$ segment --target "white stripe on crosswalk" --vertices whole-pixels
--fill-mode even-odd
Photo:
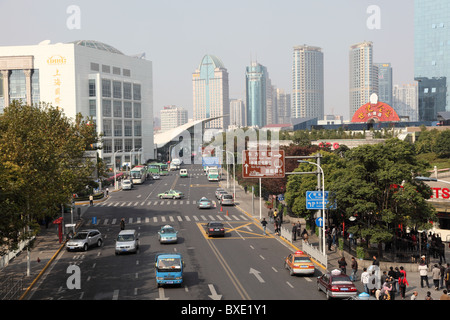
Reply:
[[[223,221],[223,218],[219,215],[217,215],[217,217],[218,219]]]
[[[172,216],[169,216],[169,220],[172,222],[174,222],[174,220]]]
[[[137,219],[137,223],[141,223],[141,218],[139,216]]]
[[[132,224],[133,218],[129,218],[129,224]]]
[[[112,224],[115,224],[117,220],[115,217],[112,221]]]
[[[237,216],[233,215],[231,216],[236,220],[240,220]]]
[[[196,217],[198,216],[193,216],[193,217],[195,221],[199,221],[200,220]]]
[[[227,215],[225,215],[225,218],[228,220],[233,220]]]
[[[178,221],[181,221],[179,222],[183,221],[181,216],[177,216]]]
[[[107,225],[108,221],[108,219],[105,219],[103,224],[106,225]]]
[[[166,222],[166,220],[164,216],[162,217],[161,218],[162,222]]]
[[[185,216],[186,221],[191,221],[189,216]]]
[[[153,219],[153,223],[154,221],[156,224],[157,220],[157,217],[154,217]]]
[[[149,223],[150,220],[149,217],[146,217],[145,219],[145,223]]]
[[[202,220],[206,221],[207,219],[206,220],[205,216],[201,215],[200,218],[201,216]]]

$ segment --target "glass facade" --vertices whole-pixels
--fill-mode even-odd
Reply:
[[[254,62],[246,68],[246,99],[247,121],[247,126],[257,126],[261,128],[266,125],[266,110],[267,104],[266,95],[268,77],[267,68],[258,63]]]
[[[414,69],[415,79],[419,84],[418,95],[419,93],[419,103],[418,107],[419,121],[424,120],[428,120],[433,121],[437,120],[437,112],[450,110],[449,105],[449,93],[447,89],[447,79],[450,75],[450,2],[447,0],[414,0]]]

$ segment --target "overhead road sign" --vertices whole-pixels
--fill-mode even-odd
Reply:
[[[243,150],[243,169],[242,174],[243,178],[285,178],[285,155],[283,150],[271,151],[261,151]]]

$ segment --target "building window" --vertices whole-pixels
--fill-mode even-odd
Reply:
[[[130,152],[133,148],[133,140],[131,139],[125,139],[125,150],[123,151],[128,152]]]
[[[114,120],[114,136],[118,137],[122,136],[122,120]]]
[[[89,100],[89,116],[96,117],[97,108],[96,107],[96,100]]]
[[[122,98],[122,83],[119,81],[113,81],[113,97],[118,99]]]
[[[102,79],[102,97],[111,97],[111,80],[106,79]]]
[[[123,150],[123,143],[122,139],[114,139],[114,151],[117,152]]]
[[[112,115],[111,104],[111,100],[103,99],[102,101],[102,105],[103,113],[102,111],[103,117],[111,117]]]
[[[97,71],[97,73],[100,69],[99,64],[97,63],[92,63],[91,61],[90,66],[90,70],[93,71]]]
[[[139,84],[133,84],[133,99],[139,101],[141,100],[141,85]]]
[[[112,124],[111,120],[103,120],[103,132],[104,136],[111,137],[112,135]]]
[[[134,136],[141,136],[141,121],[134,121]]]
[[[102,65],[102,72],[104,73],[108,73],[112,72],[110,70],[110,66],[106,65]]]
[[[134,118],[141,118],[141,103],[134,103]]]
[[[96,95],[96,83],[95,79],[89,79],[89,97],[95,97]]]
[[[142,139],[135,139],[135,148],[137,149],[141,149],[142,147]]]
[[[121,69],[118,67],[113,67],[113,74],[116,75],[121,75]]]
[[[125,76],[130,77],[131,75],[131,71],[128,69],[123,69],[123,76]]]
[[[40,96],[39,77],[39,69],[34,69],[32,73],[31,80],[31,89],[32,103],[34,104],[38,104],[40,101]],[[3,89],[1,89],[2,91],[3,93]]]
[[[122,102],[117,100],[114,100],[113,103],[113,109],[114,117],[118,117],[121,118],[122,116]]]
[[[102,145],[102,149],[104,153],[112,153],[112,140],[110,139],[104,139]]]
[[[124,99],[131,100],[132,98],[132,94],[131,83],[125,83],[127,82],[123,83],[123,97]]]
[[[9,90],[10,100],[21,100],[26,101],[26,79],[25,74],[23,70],[11,70],[11,73],[9,79]]]
[[[132,103],[130,102],[124,102],[124,117],[127,118],[132,118]]]
[[[130,120],[124,120],[124,136],[132,136],[132,121]]]

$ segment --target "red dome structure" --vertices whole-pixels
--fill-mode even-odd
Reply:
[[[358,109],[353,116],[351,122],[354,123],[359,123],[382,122],[393,122],[400,121],[399,117],[395,110],[389,105],[383,102],[379,102],[376,94],[372,94],[370,98],[371,101],[369,103],[365,104]]]

